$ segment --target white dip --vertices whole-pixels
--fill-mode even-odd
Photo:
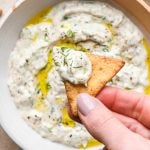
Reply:
[[[8,83],[10,91],[19,110],[22,116],[28,124],[42,136],[53,141],[60,142],[71,146],[78,147],[81,145],[85,146],[91,137],[83,125],[76,123],[69,119],[65,106],[67,102],[65,89],[63,81],[66,80],[76,84],[80,83],[85,85],[90,77],[92,68],[90,63],[84,52],[85,51],[99,55],[121,58],[126,61],[126,65],[112,80],[109,84],[110,85],[127,89],[132,89],[136,91],[144,92],[144,89],[147,84],[147,77],[148,75],[146,62],[146,52],[142,43],[143,35],[137,27],[120,11],[106,3],[93,1],[88,2],[84,1],[70,1],[61,3],[55,6],[36,21],[33,21],[22,29],[20,38],[10,56],[9,63],[9,76]]]
[[[91,63],[85,53],[80,51],[76,51],[69,48],[61,47],[54,47],[53,50],[53,58],[56,70],[58,71],[61,77],[65,80],[69,81],[74,84],[82,84],[87,85],[87,81],[89,80],[92,70],[92,66]]]

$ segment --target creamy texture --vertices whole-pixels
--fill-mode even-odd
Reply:
[[[70,1],[68,2],[64,2],[54,6],[51,10],[46,10],[38,15],[27,24],[22,30],[20,38],[10,56],[9,63],[9,74],[8,83],[10,91],[14,99],[16,105],[25,121],[36,131],[42,136],[52,141],[59,142],[75,147],[86,146],[89,140],[92,144],[88,145],[97,145],[97,142],[91,142],[92,138],[84,126],[73,121],[69,117],[66,109],[67,99],[63,81],[67,80],[73,83],[79,83],[86,84],[91,74],[91,65],[84,53],[84,51],[98,55],[115,57],[124,59],[126,63],[125,67],[116,75],[108,85],[119,87],[126,89],[131,89],[136,91],[143,92],[148,83],[148,71],[146,61],[147,57],[145,49],[147,46],[142,45],[144,36],[136,26],[120,11],[106,3],[94,1]],[[70,64],[69,58],[73,59],[73,65],[78,68],[73,68]],[[60,54],[63,47],[65,47],[64,52]],[[62,54],[69,55],[65,58]],[[82,60],[77,56],[82,56],[83,60]],[[60,66],[56,66],[58,62]],[[81,69],[77,67],[81,65]],[[64,65],[64,60],[67,61]]]
[[[53,57],[54,63],[56,68],[60,74],[61,77],[65,80],[69,81],[74,84],[82,84],[87,85],[87,81],[88,81],[92,72],[92,66],[90,61],[84,52],[78,51],[73,50],[73,49],[62,47],[54,47],[53,50]]]

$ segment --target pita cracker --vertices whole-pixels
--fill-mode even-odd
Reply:
[[[83,85],[76,85],[71,83],[67,81],[65,83],[66,92],[67,94],[68,100],[70,107],[71,112],[74,116],[78,116],[77,105],[77,103],[76,98],[78,94],[83,93],[87,93],[93,96],[95,96],[99,93],[98,92],[102,90],[102,89],[106,84],[108,82],[113,78],[124,65],[125,64],[123,60],[107,57],[99,56],[87,53],[87,55],[92,64],[92,73],[87,85],[87,87],[86,87]]]

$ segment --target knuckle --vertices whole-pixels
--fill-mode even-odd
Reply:
[[[114,119],[113,115],[111,115],[105,118],[98,117],[94,117],[91,119],[87,121],[89,121],[88,126],[88,128],[92,130],[93,131],[97,131],[97,130],[102,128],[109,124],[111,124],[113,119]]]
[[[130,124],[128,128],[134,132],[137,132],[138,128],[137,125],[133,124]]]

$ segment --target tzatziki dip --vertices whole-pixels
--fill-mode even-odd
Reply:
[[[136,91],[149,93],[150,90],[149,83],[148,69],[150,65],[147,60],[148,56],[147,50],[149,47],[147,42],[139,28],[122,12],[109,4],[103,2],[93,1],[66,1],[44,10],[38,14],[26,24],[22,30],[19,38],[13,51],[11,52],[9,60],[9,71],[8,84],[11,94],[18,109],[22,117],[26,122],[30,126],[43,137],[52,141],[79,148],[82,147],[86,148],[87,147],[99,145],[100,143],[93,139],[84,126],[70,119],[66,109],[67,99],[64,83],[66,80],[74,84],[82,84],[86,86],[92,71],[92,65],[85,53],[88,52],[97,55],[119,58],[123,59],[127,63],[124,67],[108,84],[108,85]]]

